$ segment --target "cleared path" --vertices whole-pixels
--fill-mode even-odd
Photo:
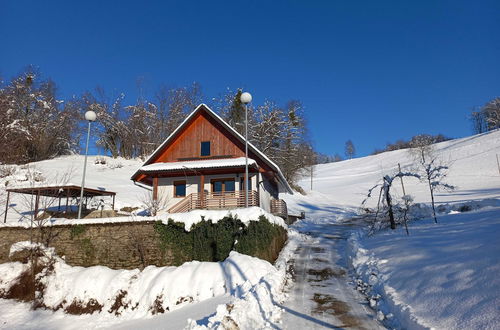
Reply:
[[[309,239],[298,247],[292,260],[292,266],[294,277],[294,284],[289,293],[290,297],[284,305],[283,329],[319,329],[330,328],[337,329],[341,328],[358,329],[386,329],[376,320],[373,310],[369,308],[365,298],[356,291],[348,275],[347,263],[345,257],[348,235],[356,225],[352,223],[330,224],[307,224],[307,232]]]

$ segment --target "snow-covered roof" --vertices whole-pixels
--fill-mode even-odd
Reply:
[[[245,138],[233,128],[228,124],[218,115],[205,104],[203,103],[196,107],[194,111],[189,114],[186,118],[165,140],[148,158],[144,163],[143,167],[150,164],[153,160],[170,141],[174,137],[178,134],[194,115],[202,108],[206,110],[206,112],[216,120],[224,127],[228,130],[239,140],[243,143],[245,143]],[[278,179],[289,193],[293,195],[293,191],[278,166],[263,153],[258,149],[254,145],[248,141],[248,149],[257,155],[267,164],[278,174]],[[139,168],[132,176],[132,181],[141,170]]]
[[[167,162],[155,163],[143,166],[138,171],[145,172],[166,171],[181,170],[200,169],[213,168],[217,168],[238,167],[245,166],[245,157],[241,157],[237,158],[215,159],[200,160],[177,162]],[[248,163],[249,166],[256,166],[256,161],[249,158]]]

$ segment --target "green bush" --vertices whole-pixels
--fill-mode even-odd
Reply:
[[[221,261],[227,258],[231,250],[235,250],[241,253],[260,257],[273,262],[286,240],[286,230],[280,226],[271,223],[262,215],[258,221],[251,221],[247,227],[238,219],[231,216],[227,216],[215,223],[203,219],[192,227],[190,231],[186,231],[183,223],[179,223],[169,219],[166,225],[159,221],[155,223],[155,230],[159,235],[161,249],[166,252],[168,248],[173,253],[174,263],[178,265],[190,260],[207,261]]]

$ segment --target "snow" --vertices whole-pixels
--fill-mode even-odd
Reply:
[[[170,219],[176,222],[184,223],[186,231],[190,231],[192,226],[204,220],[216,223],[226,217],[231,217],[239,219],[243,224],[247,225],[252,221],[258,221],[261,216],[265,217],[272,223],[287,228],[285,221],[282,218],[269,213],[259,207],[240,208],[229,210],[195,210],[183,213],[166,213],[156,216],[127,216],[121,217],[99,218],[70,219],[62,218],[51,218],[50,220],[36,225],[45,227],[54,226],[84,224],[118,223],[133,222],[141,222],[160,221],[166,225]],[[0,223],[0,227],[19,227],[30,228],[30,221],[23,221]]]
[[[94,318],[101,320],[88,328],[100,327],[100,323],[108,324],[153,317],[153,305],[158,309],[160,305],[165,311],[172,311],[193,303],[201,302],[210,299],[214,302],[222,303],[217,309],[225,308],[227,302],[234,299],[235,308],[232,315],[236,318],[251,320],[255,326],[260,323],[261,315],[258,311],[251,313],[247,308],[257,309],[266,301],[269,315],[279,315],[280,310],[274,307],[270,299],[270,292],[278,292],[285,274],[284,270],[279,271],[267,261],[233,252],[224,262],[188,262],[178,267],[162,267],[150,266],[141,271],[137,270],[115,270],[100,266],[95,266],[86,268],[69,266],[61,258],[55,257],[53,268],[41,281],[45,287],[43,291],[43,304],[51,309],[66,308],[73,302],[81,302],[85,304],[92,299],[103,306],[101,312],[94,314]],[[10,281],[26,269],[26,265],[16,262],[0,264],[0,278]],[[126,306],[113,311],[113,305],[122,291],[126,293],[122,300]],[[20,325],[15,323],[20,317],[16,316],[6,320],[9,327],[14,328]],[[55,312],[53,328],[62,328],[65,323],[58,324],[56,315],[61,316],[59,312]],[[0,282],[0,289],[8,289],[7,282]],[[234,316],[240,305],[244,305],[238,315]],[[85,316],[64,316],[64,318],[81,318]],[[187,321],[185,317],[183,327]],[[241,299],[244,303],[237,302]],[[26,310],[23,314],[29,314]]]
[[[34,243],[29,241],[19,241],[21,242],[17,242],[11,245],[9,252],[9,257],[13,256],[15,253],[20,251],[25,250],[34,249],[43,247],[43,245],[38,243]]]
[[[500,154],[500,129],[491,132],[443,142],[436,144],[436,150],[442,160],[450,164],[449,174],[446,179],[447,183],[457,186],[456,190],[449,192],[443,191],[436,194],[437,203],[464,202],[474,199],[498,198],[500,194],[500,175],[496,159],[496,154]],[[381,180],[384,175],[396,173],[400,162],[403,172],[412,168],[412,160],[407,150],[397,150],[376,155],[333,163],[316,165],[313,180],[313,194],[321,193],[330,201],[329,205],[339,205],[343,208],[348,207],[357,208],[366,197],[368,190]],[[413,196],[416,203],[430,202],[428,187],[422,184],[415,178],[404,178],[406,193]],[[308,192],[310,191],[310,177],[306,176],[298,183]],[[403,195],[400,183],[396,182],[391,190],[399,196]],[[318,195],[313,198],[307,198],[298,202],[303,203],[309,199],[313,202],[318,201],[322,204],[322,197]],[[377,199],[372,197],[371,206],[377,203]]]
[[[299,324],[285,324],[284,310],[288,314],[286,299],[289,294],[292,301],[298,301],[294,291],[283,292],[290,283],[290,276],[286,273],[287,261],[305,242],[312,247],[317,243],[325,244],[328,235],[335,225],[358,214],[360,205],[367,193],[385,175],[394,175],[400,162],[404,171],[411,171],[411,159],[404,149],[372,156],[316,166],[312,192],[309,177],[304,177],[299,183],[307,192],[306,196],[295,194],[285,198],[292,213],[306,211],[306,219],[289,228],[289,242],[274,265],[233,253],[227,262],[219,263],[191,262],[178,267],[149,267],[144,270],[111,270],[105,267],[78,268],[59,262],[47,288],[47,302],[53,305],[64,299],[86,299],[95,295],[107,308],[120,288],[130,290],[129,297],[142,306],[134,311],[127,309],[119,316],[106,312],[77,316],[67,315],[61,311],[29,310],[29,304],[0,300],[0,308],[4,313],[0,328],[19,329],[40,328],[44,329],[79,328],[116,327],[125,329],[140,328],[163,328],[171,322],[173,329],[187,327],[194,329],[215,328],[233,320],[243,329],[260,328],[299,328]],[[430,328],[495,328],[500,322],[498,310],[500,293],[499,271],[500,203],[500,179],[495,154],[500,154],[500,130],[437,144],[437,151],[443,160],[451,164],[446,182],[458,187],[455,191],[436,193],[438,224],[434,224],[430,217],[428,187],[413,178],[405,178],[406,193],[421,205],[411,215],[424,219],[409,223],[410,236],[405,236],[403,229],[381,231],[369,237],[356,228],[346,247],[337,251],[339,261],[347,257],[353,269],[354,281],[359,292],[367,295],[367,301],[375,310],[375,317],[388,327],[413,329]],[[90,156],[87,181],[89,185],[117,192],[117,206],[140,206],[145,191],[127,179],[143,164],[140,160],[113,160],[122,166],[112,166],[109,157],[106,165],[94,165]],[[122,217],[99,220],[86,218],[80,221],[98,222],[144,221],[173,219],[185,223],[187,230],[202,217],[216,221],[231,212],[243,220],[256,220],[263,211],[256,207],[244,210],[218,211],[194,211],[188,214],[160,215],[156,217]],[[33,164],[46,178],[44,183],[50,183],[50,175],[72,169],[73,177],[80,178],[83,160],[82,156],[69,156]],[[0,264],[0,290],[5,289],[14,276],[27,268],[21,263]],[[165,294],[163,304],[175,311],[153,317],[147,308],[158,294]],[[22,178],[27,169],[18,166],[14,174],[0,180],[1,187],[16,183],[16,175]],[[7,226],[17,225],[19,215],[10,210]],[[396,200],[404,196],[397,180],[392,187]],[[176,305],[177,298],[193,295],[193,303]],[[349,284],[338,278],[341,295],[347,295]],[[13,193],[10,200],[22,212],[22,200]],[[311,240],[310,228],[316,228],[322,240]],[[223,269],[231,273],[231,282],[224,278]],[[64,224],[68,220],[56,219],[50,225]],[[283,226],[283,219],[265,216]],[[231,264],[230,259],[236,263],[241,273]]]
[[[409,223],[410,236],[406,236],[403,229],[379,231],[369,238],[363,231],[358,230],[349,240],[347,252],[354,271],[357,289],[367,295],[368,302],[377,312],[377,316],[387,327],[414,329],[432,328],[445,329],[496,329],[500,321],[498,310],[500,303],[500,283],[498,276],[500,269],[500,174],[495,155],[500,153],[500,129],[492,132],[444,142],[435,145],[441,160],[450,164],[450,170],[445,182],[458,187],[453,191],[445,191],[436,193],[436,206],[439,224],[435,224],[431,218],[430,198],[427,186],[412,178],[404,179],[406,194],[411,196],[418,205],[412,212],[412,216],[425,219]],[[368,190],[381,180],[384,175],[395,175],[400,162],[403,171],[412,171],[411,158],[405,149],[372,156],[316,166],[312,192],[310,188],[310,177],[305,176],[299,183],[307,192],[306,196],[287,196],[286,200],[291,211],[306,211],[306,219],[301,225],[306,232],[315,224],[338,223],[359,213],[361,203],[366,197]],[[397,200],[403,196],[401,185],[396,180],[391,191]],[[377,200],[373,197],[369,206],[376,206]]]
[[[61,304],[64,308],[73,301],[88,301],[93,298],[103,305],[103,311],[110,310],[120,290],[127,292],[126,299],[130,306],[137,306],[136,310],[124,310],[119,312],[140,317],[151,314],[151,309],[157,299],[161,299],[161,306],[166,310],[174,310],[191,301],[196,302],[228,293],[238,295],[243,291],[242,285],[252,285],[256,283],[266,274],[274,271],[274,267],[268,262],[252,257],[240,254],[233,251],[223,263],[190,261],[178,267],[163,267],[149,266],[142,270],[113,270],[106,267],[98,266],[84,268],[70,266],[61,261],[55,263],[53,273],[43,279],[46,286],[44,293],[44,304],[53,309]]]
[[[155,330],[165,329],[167,324],[169,330],[184,329],[186,325],[186,319],[202,319],[208,315],[214,314],[218,305],[228,303],[234,298],[228,295],[224,295],[205,300],[196,304],[188,305],[180,309],[153,317],[134,319],[127,320],[113,315],[92,314],[90,315],[86,314],[78,316],[65,314],[61,310],[54,312],[46,310],[40,309],[33,311],[30,304],[8,300],[0,299],[0,308],[3,320],[0,323],[0,329],[5,329],[30,330],[34,329],[45,330],[60,329],[77,330],[82,329],[83,324],[85,329],[120,329],[124,330],[147,329]]]
[[[284,288],[291,280],[291,275],[286,272],[287,268],[288,262],[294,251],[303,239],[302,235],[295,230],[291,229],[289,233],[288,243],[281,252],[280,255],[275,263],[276,271],[267,273],[259,282],[251,287],[247,286],[246,290],[238,298],[231,302],[231,307],[229,308],[225,305],[219,305],[215,314],[208,318],[207,322],[204,320],[199,321],[189,320],[188,329],[200,330],[211,329],[220,327],[224,329],[228,319],[235,321],[239,328],[244,330],[280,328],[281,319],[281,315],[283,311],[283,303],[287,296],[284,292]]]
[[[155,163],[148,165],[143,166],[138,170],[143,172],[156,171],[183,170],[197,169],[208,168],[219,168],[230,167],[245,166],[245,157],[237,157],[239,158],[217,159],[203,160],[191,161],[177,162]],[[255,160],[248,158],[248,166],[253,166],[256,164]]]
[[[125,206],[132,207],[142,207],[142,201],[147,194],[147,190],[134,184],[130,179],[131,174],[143,163],[140,159],[128,160],[120,158],[116,159],[100,156],[89,156],[86,177],[86,186],[96,189],[116,192],[115,208],[120,209]],[[15,173],[6,177],[0,179],[0,189],[12,188],[23,186],[27,186],[27,181],[35,172],[39,173],[37,180],[32,184],[37,186],[54,185],[63,185],[69,182],[80,182],[83,170],[84,156],[76,155],[71,155],[24,165],[15,166]],[[8,213],[7,222],[17,222],[23,213],[29,209],[26,204],[30,202],[28,196],[19,194],[11,193],[9,203],[11,206]],[[106,164],[95,164],[98,159],[106,159]],[[111,203],[111,198],[104,198],[108,203],[107,207],[109,208]],[[0,210],[3,218],[4,208]],[[120,168],[117,164],[123,165]],[[58,205],[54,203],[53,207]]]
[[[440,216],[438,225],[429,219],[410,224],[410,237],[406,237],[401,230],[392,231],[388,230],[368,238],[362,238],[358,235],[351,237],[351,262],[361,280],[371,286],[370,295],[380,294],[383,300],[376,306],[382,313],[393,312],[400,323],[391,325],[412,329],[416,328],[469,329],[492,329],[500,324],[500,315],[498,311],[500,304],[500,245],[498,239],[500,235],[500,207],[488,207],[477,211]]]

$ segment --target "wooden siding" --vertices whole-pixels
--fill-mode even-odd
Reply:
[[[244,143],[234,136],[234,134],[209,115],[203,107],[185,124],[185,125],[159,152],[148,164],[163,162],[174,162],[198,159],[213,159],[240,157],[245,157],[245,147]],[[133,180],[142,182],[148,185],[152,185],[151,177],[158,176],[164,176],[168,177],[186,175],[186,170],[181,173],[140,173]],[[274,180],[276,173],[258,156],[249,149],[249,158],[256,160],[259,166],[259,171],[266,177]],[[201,142],[211,141],[211,155],[207,157],[201,157]],[[214,172],[237,173],[242,169],[228,169],[216,169]],[[198,173],[210,174],[210,171],[202,170],[197,170]]]
[[[153,162],[173,162],[188,158],[198,158],[202,159],[207,158],[224,156],[233,157],[240,157],[244,156],[244,151],[237,145],[238,141],[216,122],[202,111],[193,117],[193,121],[171,142]],[[205,141],[211,141],[211,154],[207,157],[200,156],[201,143]]]

